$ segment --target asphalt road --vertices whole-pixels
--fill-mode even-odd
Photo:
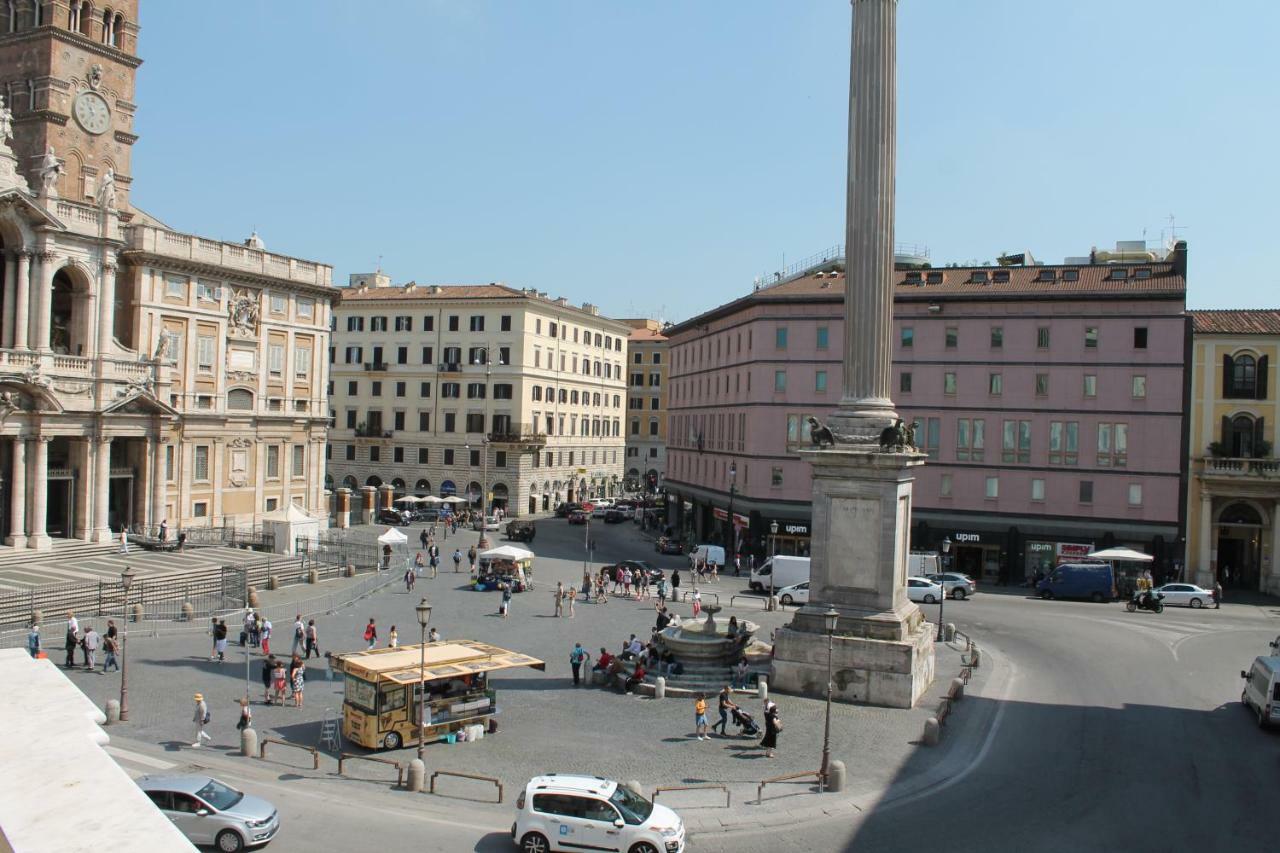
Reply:
[[[1166,609],[1163,614],[1126,613],[1121,605],[1038,601],[1018,596],[991,594],[947,605],[946,616],[999,654],[1013,675],[983,756],[944,787],[895,801],[893,789],[869,812],[778,834],[764,831],[701,839],[696,850],[750,853],[781,850],[781,842],[821,851],[941,849],[953,853],[992,851],[1073,851],[1274,850],[1277,846],[1270,810],[1280,799],[1280,732],[1259,730],[1240,704],[1240,673],[1278,632],[1280,609],[1230,604],[1219,610]]]

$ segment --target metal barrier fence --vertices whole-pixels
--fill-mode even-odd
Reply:
[[[814,777],[820,788],[825,788],[825,781],[821,771],[810,771],[769,778],[761,781],[758,785],[757,804],[762,804],[762,796],[763,790],[767,784],[771,784],[799,779]]]
[[[316,747],[291,742],[286,740],[273,738],[264,738],[260,745],[258,758],[265,760],[266,756],[266,748],[268,744],[275,744],[303,750],[311,754],[313,762],[313,770],[319,770],[319,753]]]

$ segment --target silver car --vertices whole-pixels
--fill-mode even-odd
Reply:
[[[281,828],[278,813],[272,804],[260,798],[240,792],[209,776],[197,775],[142,776],[136,782],[161,811],[193,844],[214,846],[217,850],[230,853],[267,844]]]

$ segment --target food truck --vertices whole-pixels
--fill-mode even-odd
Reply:
[[[543,660],[480,642],[467,640],[448,640],[425,644],[425,667],[421,662],[424,648],[418,644],[388,648],[381,648],[331,656],[334,669],[345,674],[342,733],[347,740],[370,749],[395,749],[418,742],[422,691],[426,690],[426,721],[424,741],[439,741],[468,725],[485,724],[497,713],[496,691],[488,685],[488,673],[520,667],[546,670]]]

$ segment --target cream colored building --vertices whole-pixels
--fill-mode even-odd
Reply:
[[[1273,368],[1280,356],[1280,310],[1189,311],[1193,336],[1193,357],[1189,413],[1189,474],[1186,562],[1189,580],[1210,588],[1219,579],[1230,595],[1230,588],[1246,588],[1280,595],[1280,466],[1275,453],[1276,424],[1280,422],[1280,396]]]
[[[627,325],[600,316],[594,305],[570,306],[566,300],[501,285],[392,285],[387,275],[354,274],[335,309],[332,373],[329,478],[333,486],[354,491],[391,485],[397,495],[461,495],[477,506],[485,492],[511,516],[552,510],[560,502],[618,493],[621,485]]]
[[[130,204],[137,23],[137,0],[125,0],[106,9],[81,2],[18,3],[0,37],[0,91],[8,97],[0,115],[0,248],[3,252],[0,337],[0,529],[10,547],[49,548],[54,537],[106,541],[122,526],[140,527],[251,523],[285,503],[324,513],[322,453],[327,425],[325,390],[331,267],[267,252],[256,237],[238,244],[175,232]]]
[[[659,321],[648,319],[630,319],[622,321],[634,327],[628,339],[629,353],[627,372],[628,402],[626,433],[626,452],[625,479],[629,488],[656,491],[665,478],[667,433],[667,392],[668,343]]]

